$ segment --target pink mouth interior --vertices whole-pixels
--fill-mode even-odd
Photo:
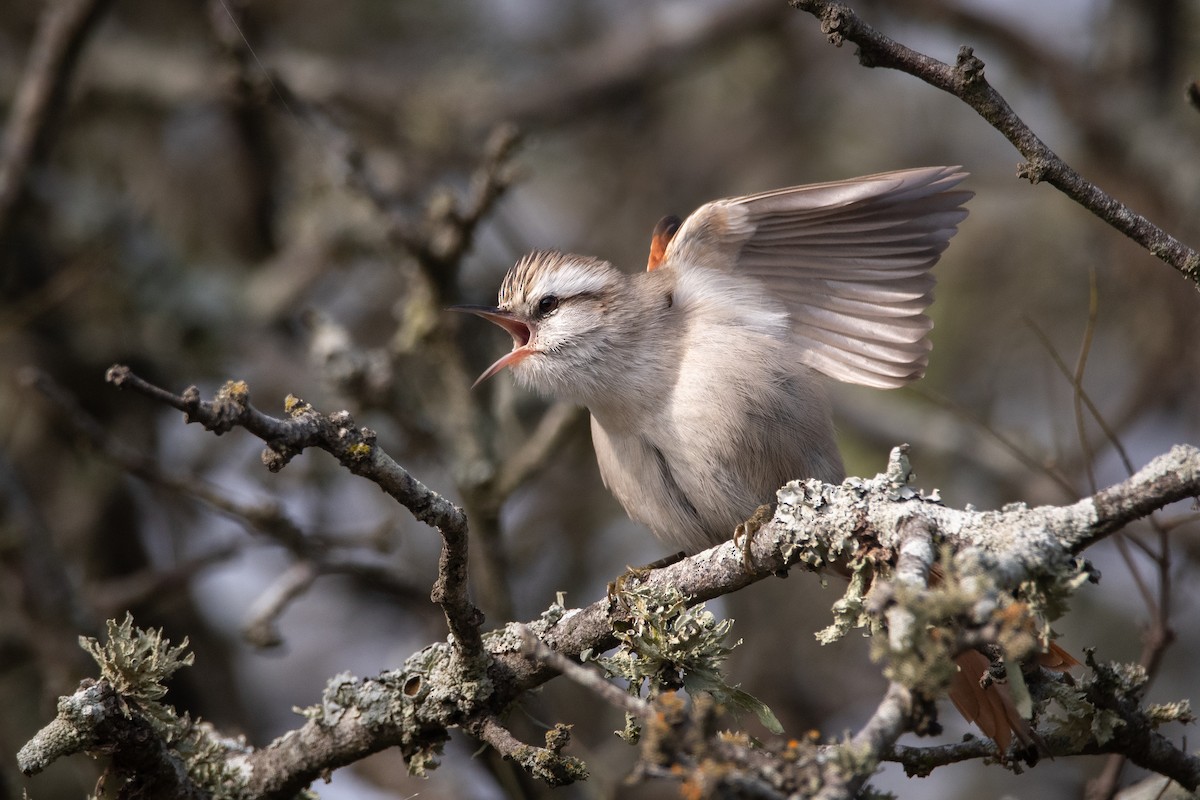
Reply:
[[[531,337],[531,331],[528,325],[518,320],[507,317],[495,316],[488,316],[489,319],[506,330],[512,337],[514,341],[514,349],[527,345]]]
[[[531,332],[529,327],[522,323],[516,322],[509,331],[513,337],[515,346],[520,347],[527,345],[531,337]]]

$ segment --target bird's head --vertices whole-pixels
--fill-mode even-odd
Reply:
[[[565,398],[586,396],[613,363],[613,343],[619,335],[619,309],[628,278],[608,262],[554,251],[537,251],[522,258],[507,274],[501,286],[498,306],[456,306],[452,309],[475,314],[500,326],[513,337],[513,349],[491,365],[477,380],[475,385],[509,367],[519,382],[542,393]]]

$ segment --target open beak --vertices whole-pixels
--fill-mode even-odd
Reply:
[[[493,307],[473,305],[456,305],[448,309],[453,311],[470,313],[483,318],[501,327],[511,335],[514,341],[513,349],[495,362],[476,380],[472,387],[474,388],[506,367],[514,366],[525,358],[536,352],[529,344],[532,334],[530,326],[510,311]]]

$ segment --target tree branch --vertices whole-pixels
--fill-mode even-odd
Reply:
[[[267,442],[262,459],[269,470],[278,471],[305,449],[313,446],[328,452],[353,473],[370,479],[421,521],[437,529],[443,538],[438,576],[430,597],[443,608],[451,633],[469,661],[483,653],[479,629],[483,621],[482,613],[469,601],[467,586],[467,520],[461,509],[420,482],[375,445],[375,433],[367,428],[356,428],[350,415],[343,411],[325,417],[299,398],[290,397],[287,403],[288,419],[273,418],[250,406],[249,388],[242,382],[228,381],[212,402],[201,401],[197,387],[190,387],[181,395],[174,395],[139,378],[127,367],[117,365],[109,369],[105,379],[116,386],[131,389],[185,412],[186,422],[198,422],[218,435],[240,426]]]
[[[181,800],[207,800],[210,794],[190,780],[184,762],[140,714],[131,712],[127,702],[108,681],[85,680],[74,695],[59,698],[57,717],[22,747],[17,756],[19,768],[26,775],[36,774],[58,758],[85,750],[104,750],[118,779],[115,784],[123,787],[123,797],[169,797]]]
[[[1200,448],[1179,445],[1125,481],[1070,506],[1032,508],[1016,505],[989,512],[949,509],[909,488],[910,469],[902,447],[893,452],[887,472],[869,480],[851,478],[839,487],[812,481],[792,482],[780,490],[776,516],[753,537],[746,561],[741,543],[729,542],[648,574],[638,591],[678,591],[697,604],[797,565],[819,570],[859,552],[882,553],[871,562],[880,566],[898,559],[896,581],[919,589],[938,546],[956,551],[952,568],[959,592],[970,591],[975,624],[986,627],[1007,594],[1028,583],[1078,586],[1078,552],[1130,520],[1182,498],[1200,494]],[[482,733],[504,746],[513,744],[498,733],[496,718],[526,691],[557,675],[556,668],[525,656],[527,634],[515,623],[481,637],[462,583],[444,568],[437,581],[446,588],[440,598],[453,631],[451,643],[434,643],[410,657],[402,667],[365,680],[340,675],[329,683],[321,704],[307,710],[308,724],[244,758],[251,769],[247,797],[283,799],[323,773],[386,747],[399,746],[413,772],[429,767],[453,726]],[[423,520],[465,536],[466,524],[458,509],[411,477],[376,446],[371,432],[356,430],[344,412],[325,417],[297,399],[289,400],[290,419],[271,418],[250,406],[245,384],[228,383],[212,403],[203,402],[194,388],[178,396],[142,381],[125,368],[113,367],[108,380],[160,399],[216,433],[242,426],[267,441],[266,464],[276,469],[307,446],[324,448],[353,471],[375,482]],[[1153,731],[1149,716],[1138,708],[1137,689],[1110,683],[1097,689],[1093,701],[1133,722],[1105,743],[1094,741],[1056,743],[1054,753],[1128,749],[1132,761],[1163,771],[1190,788],[1200,784],[1200,762]],[[821,769],[828,797],[850,796],[873,771],[880,758],[900,755],[893,743],[910,722],[914,695],[909,687],[895,681],[871,721],[840,751],[837,770]],[[584,650],[602,651],[616,644],[614,627],[628,623],[628,607],[605,599],[579,609],[552,608],[527,626],[545,647],[573,660]],[[480,646],[473,656],[461,643],[473,631]],[[466,554],[446,542],[443,561]],[[699,759],[689,780],[709,775]],[[540,747],[520,754],[539,755]],[[538,760],[522,758],[528,768]]]
[[[1018,168],[1018,175],[1035,183],[1044,181],[1052,185],[1195,283],[1200,284],[1200,254],[1087,181],[1052,151],[1012,109],[1002,95],[985,80],[983,63],[968,46],[961,48],[955,66],[951,66],[900,44],[868,25],[849,7],[827,0],[789,0],[792,6],[809,13],[820,20],[822,31],[833,45],[839,46],[847,40],[857,44],[859,61],[865,66],[895,69],[911,75],[962,100],[1009,140],[1028,162]]]

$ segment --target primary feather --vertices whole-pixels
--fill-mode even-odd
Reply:
[[[885,173],[843,181],[780,189],[748,196],[716,201],[700,207],[686,219],[666,249],[663,266],[685,272],[698,269],[724,270],[759,281],[786,307],[799,358],[814,369],[837,380],[891,389],[923,376],[930,347],[927,335],[933,324],[923,312],[931,302],[934,280],[929,271],[968,212],[962,206],[973,193],[954,189],[967,175],[956,167],[931,167]]]

